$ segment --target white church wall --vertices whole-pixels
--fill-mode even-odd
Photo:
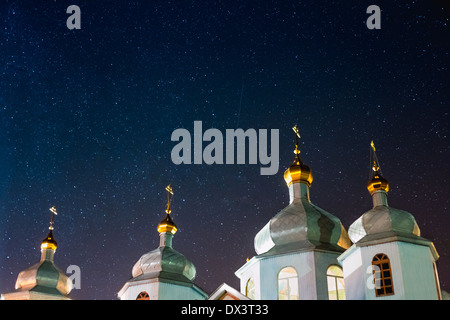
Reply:
[[[268,257],[261,260],[261,288],[260,293],[261,299],[273,300],[277,300],[278,290],[278,274],[280,270],[286,267],[294,267],[298,275],[299,297],[300,300],[311,300],[316,299],[317,294],[316,290],[314,260],[314,252],[298,252],[296,253],[292,253]]]
[[[136,299],[141,292],[147,292],[150,298],[150,300],[154,300],[158,299],[158,293],[159,287],[158,289],[159,284],[155,281],[143,280],[144,281],[136,282],[129,282],[125,285],[129,285],[128,286],[125,290],[120,297],[121,300],[136,300]]]
[[[328,294],[328,290],[327,273],[328,268],[333,265],[341,267],[341,266],[337,259],[339,255],[338,253],[315,251],[314,254],[315,276],[316,282],[317,300],[329,300]]]
[[[362,261],[361,249],[354,245],[343,254],[339,257],[339,261],[340,261],[343,267],[344,280],[345,286],[346,296],[347,300],[365,300],[365,285],[366,287],[365,277],[364,273],[365,273],[364,267]]]
[[[145,280],[138,282],[131,282],[127,283],[127,286],[120,297],[121,300],[135,300],[141,292],[146,292],[149,296],[150,300],[203,300],[207,297],[201,293],[195,286],[186,286],[163,282],[153,279],[151,280]]]
[[[365,295],[365,300],[394,300],[405,299],[404,296],[405,296],[402,277],[402,270],[399,251],[397,242],[389,242],[376,245],[361,247],[363,266],[364,273]],[[375,289],[373,284],[372,263],[374,256],[382,253],[387,255],[390,261],[392,278],[393,282],[394,294],[386,296],[378,297],[376,296]]]
[[[184,286],[171,283],[159,282],[159,300],[205,300],[206,297],[194,288],[196,287]]]
[[[240,280],[240,292],[246,296],[246,290],[249,279],[253,279],[255,287],[255,300],[261,300],[260,290],[261,286],[260,279],[260,260],[256,257],[254,257],[249,261],[235,273]]]
[[[240,269],[235,273],[240,279],[240,292],[246,295],[246,287],[249,279],[252,278],[255,285],[255,300],[278,300],[278,275],[281,270],[286,267],[292,267],[296,270],[298,278],[299,296],[299,300],[305,300],[328,299],[328,289],[326,272],[329,266],[334,265],[340,265],[337,259],[338,253],[315,251],[303,251],[264,257],[254,257],[249,261]]]
[[[405,290],[405,299],[413,300],[417,299],[424,300],[434,300],[438,299],[438,294],[433,267],[434,260],[430,251],[429,247],[425,246],[408,243],[398,243],[402,269],[404,292]]]
[[[404,242],[395,241],[370,246],[360,247],[354,245],[339,258],[343,266],[344,277],[347,299],[352,300],[392,300],[415,299],[438,299],[433,267],[433,257],[428,247]],[[394,294],[377,298],[373,282],[372,263],[374,256],[381,253],[387,255],[390,261]]]

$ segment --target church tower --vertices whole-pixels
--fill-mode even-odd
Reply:
[[[8,293],[1,294],[1,300],[71,300],[68,296],[73,287],[73,283],[62,271],[58,269],[54,263],[54,255],[57,248],[57,243],[54,238],[53,231],[54,217],[57,213],[56,209],[53,207],[49,209],[52,213],[48,236],[41,242],[41,257],[40,262],[19,273],[15,286],[15,291]]]
[[[196,269],[192,262],[188,260],[185,256],[173,249],[172,242],[174,236],[178,229],[171,217],[171,211],[170,207],[173,196],[173,192],[170,184],[166,189],[168,197],[166,213],[165,217],[159,224],[157,228],[160,238],[160,242],[159,247],[141,256],[132,269],[132,274],[133,278],[128,281],[118,293],[119,299],[124,300],[202,300],[207,299],[208,295],[193,283],[196,275]]]
[[[338,258],[343,266],[347,298],[361,300],[384,299],[398,300],[402,299],[441,299],[441,295],[437,271],[435,262],[439,257],[432,242],[420,236],[420,230],[412,214],[402,210],[392,208],[388,205],[387,196],[389,189],[389,182],[383,177],[373,141],[371,145],[371,158],[372,174],[366,186],[372,197],[373,208],[365,213],[351,225],[348,232],[353,245]]]
[[[351,244],[346,231],[338,218],[315,205],[310,202],[310,189],[313,179],[312,170],[300,159],[298,145],[299,133],[296,125],[293,129],[296,134],[295,158],[293,164],[285,171],[284,176],[289,192],[290,204],[276,214],[256,235],[254,241],[255,250],[257,254],[235,273],[240,280],[241,293],[252,299],[285,300],[314,300],[345,299],[345,293],[342,269],[336,258],[347,249]]]

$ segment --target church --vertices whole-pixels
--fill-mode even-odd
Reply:
[[[388,206],[389,183],[382,174],[374,143],[371,143],[371,177],[367,183],[367,188],[372,199],[373,207],[351,224],[347,231],[338,217],[312,203],[310,197],[310,187],[313,181],[312,169],[301,160],[298,145],[299,134],[295,125],[296,141],[294,162],[283,172],[289,195],[289,204],[272,217],[254,237],[254,246],[256,254],[234,273],[240,279],[240,289],[235,289],[224,283],[210,295],[195,284],[196,268],[188,258],[174,249],[173,241],[178,228],[171,216],[171,203],[173,191],[170,185],[166,188],[168,198],[165,216],[158,225],[159,246],[142,255],[132,268],[131,277],[116,294],[120,300],[413,300],[442,300],[436,263],[439,257],[433,242],[421,236],[420,229],[411,213]],[[40,262],[19,273],[14,291],[0,295],[2,300],[17,300],[68,299],[73,286],[71,280],[55,266],[53,258],[57,245],[53,237],[53,220],[57,210],[50,208],[53,213],[48,236],[42,241]]]
[[[173,194],[170,184],[166,189],[168,196],[166,215],[164,219],[160,222],[157,228],[160,238],[160,242],[159,247],[149,252],[142,255],[140,259],[136,262],[132,270],[132,274],[133,278],[128,281],[118,293],[119,299],[124,300],[202,300],[207,298],[208,294],[195,285],[193,281],[196,275],[196,269],[192,262],[188,260],[185,256],[174,249],[172,243],[173,238],[178,229],[170,215],[171,211],[170,207]]]
[[[442,299],[436,266],[436,261],[439,256],[432,242],[420,236],[420,230],[412,214],[389,206],[387,199],[390,184],[382,175],[374,143],[371,143],[371,155],[372,175],[367,184],[367,188],[372,198],[373,207],[352,223],[347,232],[337,217],[313,204],[310,199],[310,187],[313,181],[312,170],[300,160],[297,141],[294,163],[284,172],[284,178],[288,188],[290,201],[289,205],[276,214],[254,237],[254,246],[257,254],[238,270],[234,273],[240,280],[240,292],[251,299],[274,300],[392,300],[416,299],[437,300]]]
[[[49,209],[52,213],[48,236],[41,242],[41,257],[38,263],[20,272],[17,278],[14,291],[1,294],[1,300],[71,300],[68,296],[73,288],[73,283],[54,263],[54,257],[57,247],[57,243],[53,235],[54,225],[54,217],[57,213],[55,206]]]

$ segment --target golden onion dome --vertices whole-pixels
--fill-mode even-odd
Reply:
[[[173,234],[175,234],[177,231],[177,227],[176,225],[171,218],[169,213],[167,213],[166,217],[160,222],[157,228],[158,232],[160,233],[169,232]]]
[[[388,192],[389,190],[389,184],[387,180],[382,176],[380,167],[376,152],[376,149],[373,140],[372,140],[370,144],[371,148],[371,160],[373,164],[372,165],[372,178],[368,181],[367,186],[367,188],[371,195],[376,191],[383,191]]]
[[[373,172],[373,177],[368,181],[367,186],[368,191],[372,194],[376,191],[381,190],[387,192],[389,191],[389,184],[387,180],[383,177],[379,171],[379,167],[374,165],[373,169],[374,173]]]
[[[46,238],[42,241],[41,245],[41,249],[49,249],[56,250],[57,246],[57,242],[55,241],[53,237],[53,233],[52,230],[50,230]]]
[[[294,162],[284,173],[284,178],[287,185],[288,186],[289,186],[293,183],[299,182],[303,182],[310,186],[313,180],[313,177],[311,169],[301,161],[297,152]]]

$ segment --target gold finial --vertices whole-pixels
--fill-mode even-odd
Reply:
[[[296,135],[295,149],[294,152],[296,155],[300,154],[300,150],[298,149],[299,139],[301,138],[298,128],[297,124],[296,126],[295,124],[293,128],[292,126],[292,128]]]
[[[167,204],[166,213],[169,214],[171,213],[170,205],[174,194],[170,183],[165,189],[167,192],[168,197]]]
[[[311,185],[313,178],[310,168],[301,161],[299,156],[300,152],[298,147],[299,143],[300,135],[297,125],[293,125],[292,129],[295,133],[295,148],[294,152],[295,154],[295,158],[293,164],[285,171],[284,176],[287,185],[290,186],[294,182],[305,182],[309,186]]]
[[[49,230],[53,230],[54,229],[53,225],[54,223],[54,219],[55,215],[57,215],[58,214],[55,207],[53,206],[49,209],[52,213],[51,219],[50,223]]]
[[[371,148],[371,152],[372,172],[369,179],[370,179],[367,185],[368,190],[372,194],[374,191],[381,190],[388,192],[389,190],[389,184],[388,182],[382,175],[379,163],[376,152],[376,149],[373,140],[372,140],[370,144]]]
[[[49,229],[50,230],[46,238],[42,241],[41,245],[41,249],[49,249],[56,250],[57,246],[57,242],[55,241],[53,237],[53,233],[54,227],[53,228],[54,221],[54,217],[58,214],[56,209],[53,205],[52,207],[48,209],[52,212]]]
[[[157,229],[159,233],[164,233],[169,232],[173,234],[177,233],[177,227],[175,223],[173,221],[170,216],[171,211],[170,207],[173,197],[173,191],[171,186],[170,184],[164,189],[167,191],[168,199],[167,201],[166,216],[159,224]]]

